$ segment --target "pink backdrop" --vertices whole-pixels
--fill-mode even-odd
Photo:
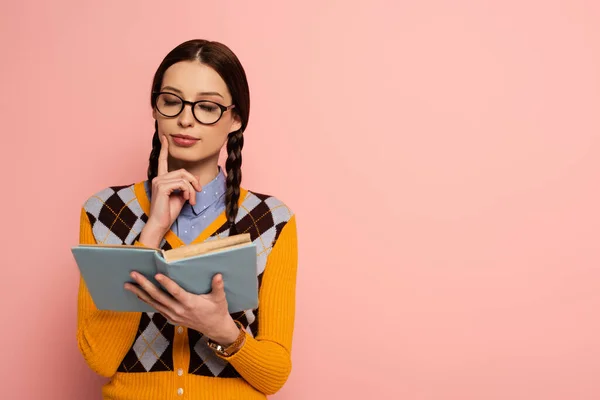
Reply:
[[[86,369],[75,345],[75,317],[78,274],[68,248],[77,242],[79,209],[86,196],[107,185],[130,183],[144,177],[152,130],[148,96],[152,74],[165,53],[181,41],[197,37],[219,40],[231,46],[247,67],[253,100],[244,156],[244,186],[277,195],[298,212],[300,263],[293,375],[276,399],[486,399],[592,400],[600,398],[600,254],[598,246],[600,156],[600,3],[590,0],[482,2],[473,0],[280,2],[190,1],[171,3],[164,1],[35,1],[4,2],[0,13],[2,153],[2,305],[0,399],[99,399],[101,381]]]

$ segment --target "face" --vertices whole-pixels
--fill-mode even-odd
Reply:
[[[226,142],[229,133],[240,129],[241,123],[232,108],[224,112],[218,122],[208,125],[200,123],[194,116],[191,105],[186,104],[183,110],[176,116],[168,117],[160,113],[157,107],[162,111],[172,109],[178,111],[177,98],[168,95],[157,98],[157,106],[153,111],[153,116],[158,122],[158,135],[166,135],[169,142],[169,150],[170,158],[174,161],[187,164],[212,160],[217,161],[221,149]],[[175,64],[168,68],[164,75],[160,91],[174,94],[187,101],[194,102],[202,100],[208,100],[224,106],[232,105],[232,99],[226,84],[215,70],[197,61],[183,61]],[[206,122],[221,112],[213,103],[199,103],[194,110],[195,114],[201,121]]]

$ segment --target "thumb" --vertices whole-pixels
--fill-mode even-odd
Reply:
[[[213,276],[212,283],[212,294],[216,296],[223,296],[225,295],[224,290],[224,283],[223,278],[221,274],[217,274]]]

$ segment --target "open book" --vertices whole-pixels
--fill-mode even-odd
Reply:
[[[250,235],[246,233],[166,250],[128,245],[108,245],[96,244],[75,246],[71,250],[84,281],[97,308],[103,310],[139,312],[155,312],[155,310],[123,287],[126,282],[136,283],[129,275],[133,270],[143,275],[158,287],[162,288],[155,278],[156,273],[161,273],[172,279],[186,291],[196,294],[210,293],[213,276],[218,273],[222,274],[230,313],[256,308],[258,304],[258,289],[256,245],[251,242]]]

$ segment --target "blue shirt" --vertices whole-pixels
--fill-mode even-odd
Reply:
[[[210,182],[202,187],[202,191],[196,193],[196,205],[192,206],[189,202],[185,202],[179,215],[172,225],[171,229],[184,243],[189,244],[201,234],[225,209],[226,178],[221,167],[219,167],[218,175]],[[151,200],[151,187],[149,181],[145,181],[145,189],[149,200]]]

